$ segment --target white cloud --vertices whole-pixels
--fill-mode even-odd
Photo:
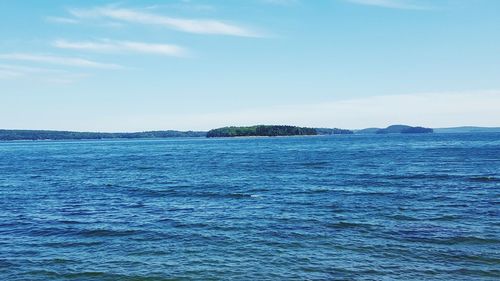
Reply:
[[[74,82],[88,76],[87,74],[79,73],[71,73],[67,71],[56,69],[43,68],[35,67],[31,67],[16,65],[4,64],[0,64],[0,79],[21,79],[23,78],[31,80],[35,80],[60,84],[61,83],[65,84]]]
[[[0,70],[17,72],[30,73],[59,73],[64,72],[64,71],[53,69],[42,68],[34,67],[29,67],[16,65],[8,64],[0,64]]]
[[[4,69],[0,67],[0,79],[9,79],[18,77],[22,75],[20,72],[8,69]]]
[[[286,6],[290,5],[294,5],[298,3],[300,1],[298,0],[261,0],[261,2],[268,4],[281,5]]]
[[[53,76],[55,75],[42,77],[39,79],[43,82],[47,82],[53,84],[71,84],[81,80],[90,76],[91,75],[85,74],[65,74],[67,75],[63,75]]]
[[[71,9],[69,13],[78,18],[103,18],[101,17],[127,22],[151,25],[157,25],[185,32],[201,34],[211,34],[237,36],[250,37],[259,37],[259,34],[246,28],[236,25],[217,20],[191,19],[186,19],[163,16],[138,10],[107,7],[100,7],[102,8],[86,9]]]
[[[138,53],[151,54],[175,56],[187,56],[187,51],[183,48],[177,45],[165,44],[154,44],[141,42],[121,41],[115,41],[105,40],[97,42],[73,42],[61,39],[53,42],[52,45],[57,48],[81,50],[116,53],[127,53],[131,52]]]
[[[170,3],[154,4],[146,7],[143,9],[152,10],[163,9],[174,10],[172,9],[185,11],[206,12],[213,12],[217,10],[218,9],[214,6],[205,4],[197,4],[190,1],[181,1],[181,2],[174,3],[176,2]]]
[[[48,55],[31,54],[23,53],[11,53],[9,54],[0,54],[0,60],[26,61],[38,63],[44,63],[58,65],[63,65],[68,66],[89,68],[108,69],[120,69],[124,67],[116,64],[103,63],[85,59],[74,57],[68,57]]]
[[[50,16],[45,18],[47,21],[56,23],[71,24],[75,24],[79,23],[79,21],[75,19],[71,18],[59,17],[54,17]]]
[[[410,1],[402,0],[347,0],[345,1],[351,2],[357,4],[373,6],[396,9],[427,9],[423,6],[422,6],[415,4]]]

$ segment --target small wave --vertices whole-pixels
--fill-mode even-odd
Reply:
[[[403,180],[415,180],[428,179],[441,180],[445,180],[456,177],[455,175],[445,174],[410,174],[406,175],[390,175],[386,177],[390,179]]]
[[[328,188],[315,188],[307,190],[308,193],[323,193],[328,192],[331,190]]]
[[[440,237],[408,237],[412,240],[428,243],[434,244],[451,245],[463,244],[470,245],[485,245],[496,244],[500,243],[500,240],[492,238],[485,238],[473,236],[457,236],[455,237],[446,238]]]
[[[294,194],[310,194],[323,193],[327,193],[331,191],[331,189],[325,188],[309,188],[311,189],[306,189],[295,191]]]
[[[52,242],[41,244],[44,246],[50,247],[53,248],[61,248],[80,247],[88,247],[95,246],[103,244],[103,242],[98,241],[86,242],[82,242],[84,241],[80,242]]]
[[[166,210],[169,212],[186,211],[194,211],[195,209],[196,208],[188,207],[173,207],[175,208],[170,208]]]
[[[187,222],[183,222],[178,221],[174,222],[173,226],[179,228],[189,228],[187,229],[196,228],[207,228],[211,227],[211,224],[207,223],[199,222],[192,222],[194,223]]]
[[[327,161],[318,161],[316,162],[310,162],[302,163],[303,166],[308,167],[316,168],[319,167],[323,167],[329,164],[329,162]]]
[[[87,224],[90,222],[86,222],[71,220],[61,220],[57,221],[58,223],[67,224]]]
[[[130,276],[127,276],[97,271],[88,271],[65,273],[60,273],[55,271],[43,270],[37,270],[35,271],[28,272],[29,275],[38,276],[43,276],[50,279],[49,280],[57,279],[80,280],[136,280],[154,280],[152,279],[143,279],[136,275],[134,279]]]
[[[470,177],[469,180],[479,182],[496,182],[500,181],[500,179],[496,177],[492,176],[476,176],[474,177]]]
[[[500,240],[492,238],[485,238],[473,236],[457,236],[459,237],[455,237],[448,239],[444,239],[446,240],[442,241],[448,244],[495,244],[500,243]]]
[[[133,252],[132,252],[128,255],[137,256],[163,256],[169,254],[169,252],[161,250],[141,250]]]
[[[396,215],[392,215],[388,217],[395,220],[408,221],[416,221],[420,220],[414,217],[409,216],[405,215],[397,214]]]
[[[453,215],[445,215],[441,216],[428,219],[430,220],[433,221],[450,221],[455,220],[460,218],[460,217]]]
[[[12,262],[5,260],[0,259],[0,269],[5,268],[12,267],[10,266],[15,266],[16,264]]]
[[[257,195],[250,194],[238,193],[232,193],[230,194],[224,195],[224,197],[235,198],[255,198],[259,196]]]
[[[361,228],[368,229],[373,227],[374,225],[362,223],[346,222],[343,221],[341,222],[327,224],[328,227],[333,228],[340,229],[357,228]]]
[[[257,198],[261,196],[255,194],[241,193],[229,193],[209,192],[187,192],[189,193],[184,193],[184,196],[197,197],[219,198],[242,199],[255,198]]]
[[[464,276],[489,277],[497,278],[500,274],[500,270],[499,270],[494,269],[490,270],[472,269],[468,268],[459,268],[461,269],[449,270],[445,272],[456,275]]]
[[[45,262],[53,264],[61,264],[76,263],[76,261],[68,259],[60,258],[53,258],[55,259],[50,259],[43,261]]]
[[[101,237],[120,236],[129,236],[134,235],[139,233],[139,231],[133,230],[121,230],[101,229],[96,229],[92,230],[84,230],[80,231],[81,236],[92,237]]]
[[[455,251],[457,252],[447,252],[439,254],[439,257],[448,261],[456,261],[461,262],[465,261],[474,262],[479,262],[483,264],[496,265],[500,264],[500,257],[495,257],[491,255],[488,255],[488,253],[472,253],[460,251]]]
[[[353,190],[342,189],[338,190],[335,190],[335,192],[341,193],[341,194],[349,196],[369,196],[367,197],[374,196],[388,196],[392,195],[397,194],[397,192],[387,191],[374,191],[376,190],[370,191],[365,189],[361,190]]]

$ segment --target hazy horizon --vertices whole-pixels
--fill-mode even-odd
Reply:
[[[312,127],[333,127],[355,129],[403,124],[436,128],[463,126],[500,127],[500,39],[497,35],[500,26],[499,1],[393,0],[327,0],[319,1],[289,0],[248,0],[239,2],[182,0],[174,1],[56,1],[48,3],[35,1],[3,1],[0,5],[0,20],[2,28],[0,35],[0,128],[117,132],[161,130],[204,130],[232,125],[283,124]]]

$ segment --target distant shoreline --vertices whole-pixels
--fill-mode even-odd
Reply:
[[[6,130],[0,129],[0,141],[44,141],[87,140],[123,140],[146,139],[161,139],[184,138],[206,138],[209,131],[178,131],[174,130],[118,133],[84,132],[47,130]],[[295,134],[291,133],[270,135],[246,135],[214,136],[211,138],[257,138],[280,137],[288,137],[307,136],[307,137],[351,134],[358,135],[370,135],[377,134],[377,130],[382,130],[383,134],[398,134],[388,130],[391,126],[384,129],[372,128],[360,130],[356,130],[317,128],[308,128],[316,130],[316,133],[302,134]],[[439,128],[432,129],[434,133],[442,134],[461,133],[500,133],[500,127],[485,127],[465,126],[463,127]],[[216,130],[228,128],[249,128],[247,127],[224,127]],[[290,128],[300,128],[302,127],[286,126]],[[409,133],[409,135],[421,133]],[[421,127],[410,127],[413,128],[423,128]],[[406,126],[404,125],[395,125],[398,126]]]

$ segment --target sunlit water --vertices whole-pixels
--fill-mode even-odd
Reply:
[[[500,134],[483,134],[385,135],[269,138],[76,141],[0,142],[0,280],[326,280],[500,280]]]

